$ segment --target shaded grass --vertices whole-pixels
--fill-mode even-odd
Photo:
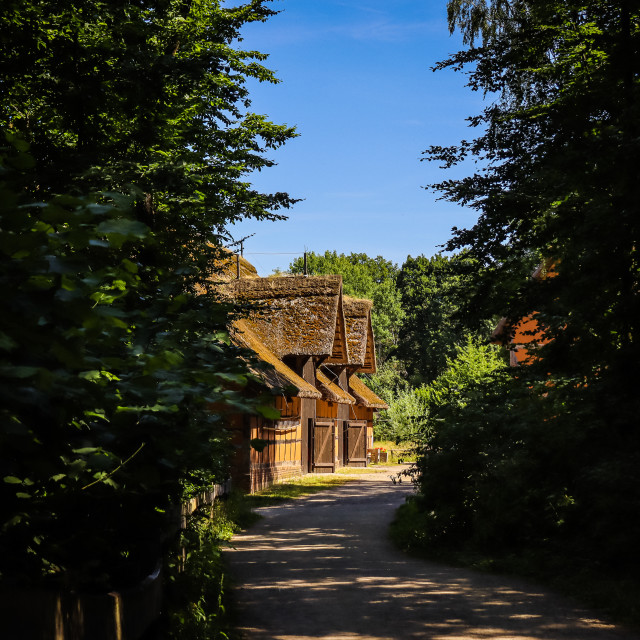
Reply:
[[[265,506],[269,506],[282,503],[286,501],[327,490],[343,484],[348,481],[348,477],[332,474],[309,474],[297,479],[274,485],[263,490],[250,495],[245,496],[246,503],[251,509]]]
[[[390,537],[397,547],[415,557],[489,573],[521,577],[569,597],[616,623],[624,625],[636,631],[640,631],[640,577],[631,572],[623,573],[604,566],[598,566],[587,560],[573,554],[571,549],[546,545],[535,548],[523,548],[516,551],[487,552],[461,544],[454,547],[430,542],[428,528],[428,518],[418,507],[414,499],[408,498],[406,503],[397,510],[395,519],[390,526]]]

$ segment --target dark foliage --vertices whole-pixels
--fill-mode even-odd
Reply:
[[[465,389],[466,401],[441,406],[438,427],[427,440],[420,468],[423,541],[508,553],[531,551],[581,559],[615,575],[633,575],[639,564],[635,513],[640,507],[640,450],[638,372],[639,267],[637,250],[640,230],[637,190],[640,100],[640,13],[635,3],[601,1],[567,2],[454,0],[449,3],[451,27],[460,26],[470,46],[439,66],[469,69],[469,87],[485,92],[490,102],[482,114],[470,120],[479,132],[476,139],[450,148],[431,148],[426,155],[449,166],[469,155],[479,156],[481,169],[472,176],[435,185],[445,198],[477,208],[481,216],[474,228],[456,231],[448,249],[465,249],[479,267],[469,307],[518,319],[535,311],[550,342],[539,351],[540,362],[474,384]],[[553,276],[538,281],[528,278],[534,264],[543,260],[553,265]]]
[[[231,308],[217,301],[208,281],[226,223],[244,217],[273,218],[277,209],[292,203],[287,195],[256,193],[242,176],[273,164],[262,152],[282,143],[294,133],[250,112],[245,77],[274,82],[272,74],[259,63],[265,56],[231,47],[245,22],[267,19],[273,12],[260,0],[225,9],[217,0],[137,2],[133,1],[9,2],[0,7],[0,123],[4,140],[0,179],[0,292],[4,305],[0,328],[0,505],[0,572],[6,584],[52,581],[73,588],[101,588],[129,584],[146,575],[176,527],[175,505],[192,491],[226,476],[228,441],[225,425],[228,413],[252,409],[242,390],[251,377],[225,332]]]

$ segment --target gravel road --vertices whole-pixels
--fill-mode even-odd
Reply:
[[[563,598],[521,581],[412,559],[395,549],[386,537],[394,512],[412,490],[408,483],[394,485],[389,478],[392,470],[384,474],[362,474],[340,487],[281,505],[259,509],[264,519],[233,540],[234,548],[226,552],[236,584],[235,590],[241,631],[247,640],[477,640],[640,640],[637,636],[607,623]]]

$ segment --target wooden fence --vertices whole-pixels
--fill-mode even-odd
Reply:
[[[227,495],[231,492],[232,486],[232,482],[230,478],[223,483],[211,486],[208,490],[202,492],[196,496],[181,504],[180,519],[180,528],[185,529],[187,525],[187,517],[202,506],[210,506],[214,504],[215,500]]]

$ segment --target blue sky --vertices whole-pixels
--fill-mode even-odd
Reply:
[[[464,119],[482,108],[482,97],[466,88],[463,74],[429,70],[435,63],[462,47],[458,35],[448,35],[445,0],[274,0],[273,7],[282,12],[267,22],[245,26],[243,47],[269,53],[266,65],[275,70],[282,83],[275,85],[251,83],[252,111],[267,114],[273,122],[297,126],[300,136],[270,155],[279,165],[252,177],[252,183],[266,191],[285,191],[303,200],[289,211],[289,220],[277,222],[246,221],[229,228],[235,239],[255,233],[245,244],[245,254],[263,276],[278,268],[285,269],[294,256],[281,254],[332,249],[342,253],[362,252],[374,257],[380,255],[401,265],[408,255],[433,255],[450,236],[452,226],[466,227],[472,225],[477,215],[473,211],[437,200],[437,196],[422,187],[446,177],[435,163],[420,162],[421,152],[432,144],[451,144],[472,135]]]

